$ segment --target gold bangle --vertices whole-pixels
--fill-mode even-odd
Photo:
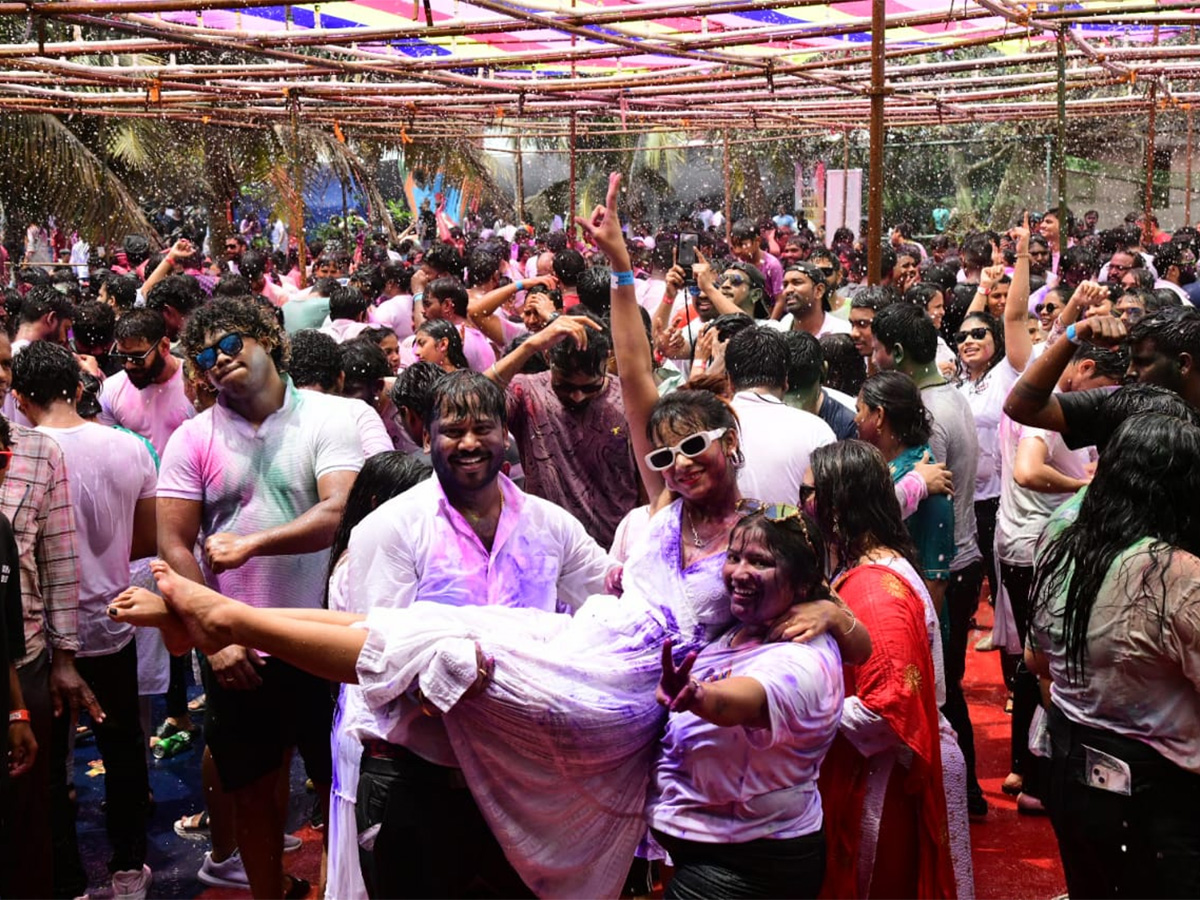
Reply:
[[[859,621],[852,611],[847,607],[843,606],[843,611],[852,619],[852,626],[843,633],[842,637],[848,637],[858,626]]]

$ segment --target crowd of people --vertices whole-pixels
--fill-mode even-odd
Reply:
[[[1200,341],[1195,228],[1166,234],[1136,215],[1114,228],[1028,211],[1007,230],[920,242],[903,222],[876,255],[842,229],[825,242],[786,210],[760,221],[684,221],[659,232],[621,220],[617,175],[604,203],[568,231],[458,230],[441,214],[416,237],[274,249],[244,226],[208,255],[194,234],[153,253],[151,236],[133,236],[102,265],[40,258],[15,267],[0,310],[0,576],[8,722],[0,777],[0,896],[80,897],[89,889],[75,837],[73,746],[78,726],[92,730],[103,762],[113,895],[153,896],[147,846],[149,746],[204,730],[203,795],[173,829],[183,839],[210,841],[198,880],[264,897],[307,897],[315,887],[287,870],[291,754],[301,752],[328,854],[318,897],[619,896],[661,877],[667,897],[974,897],[969,820],[987,817],[963,683],[970,634],[982,601],[994,605],[994,629],[975,649],[1000,651],[1011,704],[1011,771],[1003,785],[1024,813],[1051,817],[1071,896],[1195,896],[1200,890],[1194,799],[1200,798],[1199,516],[1189,484],[1200,490]],[[152,722],[150,698],[163,693],[167,718]]]

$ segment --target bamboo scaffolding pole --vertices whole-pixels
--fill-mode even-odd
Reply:
[[[724,194],[724,207],[723,212],[725,223],[725,244],[731,244],[732,214],[732,191],[730,142],[728,129],[724,129],[723,134],[723,172]]]
[[[1058,27],[1056,44],[1058,53],[1057,66],[1058,81],[1057,90],[1057,132],[1055,144],[1055,165],[1057,176],[1057,214],[1059,225],[1059,254],[1066,252],[1068,236],[1067,217],[1067,184],[1065,154],[1067,106],[1066,95],[1066,25]]]
[[[885,94],[884,63],[885,41],[884,20],[885,0],[872,0],[872,63],[868,202],[868,285],[877,285],[881,279],[883,193],[884,172],[883,172],[885,133]]]
[[[1186,138],[1185,206],[1185,226],[1191,226],[1192,220],[1191,212],[1193,183],[1192,177],[1193,171],[1193,155],[1194,145],[1193,136],[1194,132],[1193,109],[1191,104],[1185,104],[1187,125]]]

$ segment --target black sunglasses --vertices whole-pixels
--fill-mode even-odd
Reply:
[[[747,279],[740,275],[731,275],[727,276],[724,276],[719,280],[718,285],[730,284],[735,287],[739,287],[748,283]]]
[[[1040,303],[1035,305],[1035,313],[1040,315],[1043,311],[1049,314],[1053,314],[1059,309],[1058,305],[1051,303]]]
[[[977,327],[971,329],[957,332],[953,335],[956,345],[964,342],[968,337],[977,341],[982,341],[991,331],[986,327]]]
[[[243,336],[239,333],[234,332],[224,336],[215,343],[206,347],[192,357],[194,363],[200,372],[207,372],[215,366],[219,353],[231,357],[237,355],[243,348]]]
[[[139,366],[144,365],[151,354],[155,351],[156,347],[152,347],[143,353],[132,353],[128,354],[115,351],[110,351],[109,358],[122,364],[133,364]]]

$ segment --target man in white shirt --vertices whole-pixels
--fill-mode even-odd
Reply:
[[[783,335],[769,327],[758,326],[743,329],[731,338],[725,352],[726,369],[735,393],[731,403],[738,415],[742,451],[745,461],[738,474],[738,486],[743,497],[770,503],[798,504],[800,489],[813,450],[836,440],[833,430],[816,415],[785,405],[783,397],[787,389],[788,349]]]
[[[436,383],[426,421],[426,443],[437,476],[379,507],[354,529],[347,556],[347,583],[354,586],[349,610],[361,613],[424,601],[463,605],[501,605],[530,607],[548,612],[578,608],[589,595],[602,592],[611,561],[571,515],[554,504],[523,492],[500,474],[507,437],[506,398],[500,388],[476,372],[454,372]],[[459,896],[474,880],[482,880],[498,897],[529,893],[508,864],[462,780],[451,745],[440,720],[423,715],[416,698],[403,699],[386,719],[367,709],[356,686],[347,686],[342,697],[354,714],[343,716],[342,727],[364,744],[358,808],[358,834],[373,834],[373,843],[359,851],[371,897]]]
[[[123,362],[123,370],[106,379],[100,393],[101,412],[99,420],[102,425],[118,425],[149,440],[161,458],[171,435],[177,427],[196,413],[185,393],[183,363],[170,353],[170,343],[162,313],[149,309],[136,309],[119,318],[115,332],[117,349],[109,357]]]
[[[782,295],[787,313],[777,322],[771,319],[770,324],[782,331],[793,330],[805,330],[818,339],[826,334],[851,332],[848,320],[830,315],[827,311],[828,303],[826,299],[828,288],[824,275],[818,267],[810,262],[798,261],[788,266],[783,273],[783,288]]]
[[[107,605],[129,585],[129,560],[153,555],[155,548],[155,466],[148,450],[138,438],[82,419],[74,407],[81,390],[79,365],[68,350],[45,341],[31,343],[13,362],[13,393],[22,412],[39,430],[53,438],[61,448],[71,484],[79,552],[80,592],[76,668],[91,688],[105,713],[92,724],[106,771],[107,830],[112,853],[109,863],[115,897],[145,898],[152,874],[145,864],[148,781],[144,738],[139,713],[137,658],[131,625],[112,623],[106,614]],[[55,865],[60,878],[81,870],[73,821],[54,824],[63,831],[55,834]],[[66,747],[72,717],[61,716],[55,719],[53,741],[61,747]]]
[[[186,353],[218,392],[217,404],[177,428],[163,455],[158,491],[159,555],[181,575],[255,607],[321,608],[328,565],[328,550],[363,457],[354,423],[343,409],[317,393],[299,391],[285,375],[288,342],[273,314],[251,298],[221,299],[201,307],[189,318],[183,338]],[[238,847],[250,887],[256,896],[304,895],[308,885],[283,874],[281,856],[287,802],[278,789],[294,747],[299,747],[318,791],[327,791],[331,777],[329,734],[333,714],[328,684],[241,646],[231,646],[202,661],[207,701],[206,740],[216,771],[205,778],[213,846],[200,872],[203,881],[229,885]],[[203,569],[192,553],[199,534],[204,533]],[[230,798],[236,824],[236,838],[230,818]]]

